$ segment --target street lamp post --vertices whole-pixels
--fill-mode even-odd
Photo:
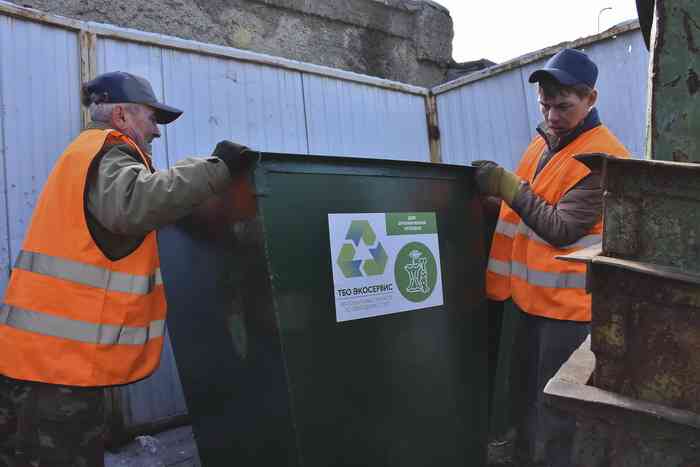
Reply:
[[[612,10],[613,8],[609,6],[601,9],[598,14],[597,28],[597,32],[600,32],[600,19],[603,12],[607,10]]]

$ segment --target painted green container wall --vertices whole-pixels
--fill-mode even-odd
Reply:
[[[483,465],[488,427],[487,321],[483,270],[485,258],[481,209],[472,187],[471,169],[415,163],[337,158],[304,157],[264,154],[255,171],[253,188],[257,195],[257,210],[254,217],[236,222],[227,232],[219,230],[216,252],[206,245],[207,234],[202,228],[174,231],[168,246],[179,253],[162,257],[168,287],[172,339],[203,463],[208,467],[220,465],[368,466]],[[443,306],[343,322],[336,321],[328,226],[328,213],[381,213],[385,212],[434,212],[437,218],[444,300]],[[209,266],[195,270],[185,260],[198,245],[211,251],[196,255]],[[193,295],[205,301],[194,314]],[[206,361],[216,355],[217,364]]]

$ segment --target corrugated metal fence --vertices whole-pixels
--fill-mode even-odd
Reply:
[[[162,100],[186,111],[180,119],[164,128],[162,139],[154,144],[154,161],[163,168],[188,155],[208,155],[218,140],[231,139],[265,151],[306,154],[349,155],[418,161],[439,160],[439,144],[430,144],[427,115],[434,107],[430,90],[356,74],[233,49],[48,15],[0,1],[0,234],[0,291],[5,288],[11,265],[18,252],[37,197],[57,156],[79,132],[84,115],[79,105],[79,83],[104,71],[123,70],[147,77]],[[529,71],[541,63],[533,60],[503,72],[482,74],[481,79],[466,79],[435,89],[444,162],[463,163],[480,158],[493,158],[512,168],[532,134],[537,121],[536,102],[525,84]],[[589,51],[601,65],[602,117],[636,153],[642,151],[646,77],[646,58],[638,31],[630,30],[619,36],[590,45]],[[112,392],[127,429],[181,416],[186,408],[171,348],[166,344],[160,369],[151,378]]]
[[[542,116],[539,112],[535,85],[528,82],[529,75],[543,64],[556,48],[539,51],[509,63],[434,88],[432,93],[436,94],[438,119],[441,136],[442,162],[454,164],[467,164],[474,160],[485,159],[497,161],[506,168],[514,169],[527,145],[533,137]],[[637,157],[643,156],[646,114],[648,62],[648,54],[641,35],[635,23],[629,23],[604,34],[602,39],[585,39],[573,44],[586,52],[599,66],[599,76],[597,86],[599,93],[598,107],[601,119]]]

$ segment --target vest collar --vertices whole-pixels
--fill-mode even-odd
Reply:
[[[126,137],[131,144],[144,158],[147,166],[152,172],[155,171],[151,154],[149,154],[141,150],[135,142],[127,134],[120,132],[119,133]],[[114,129],[109,125],[104,123],[92,121],[86,125],[83,131],[92,130],[110,130],[119,131]]]

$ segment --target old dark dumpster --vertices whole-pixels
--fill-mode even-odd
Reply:
[[[477,466],[484,465],[488,415],[487,320],[483,278],[484,250],[481,209],[471,177],[471,168],[367,159],[260,154],[257,162],[228,195],[213,201],[177,226],[160,232],[161,261],[169,305],[168,325],[200,455],[204,467],[227,466]]]
[[[602,165],[604,169],[604,205],[605,225],[601,250],[587,258],[589,277],[588,286],[592,293],[593,309],[591,348],[596,355],[596,365],[591,384],[599,388],[642,400],[700,413],[700,360],[697,350],[700,345],[700,226],[700,165],[662,161],[628,160],[591,156],[581,160],[590,165]]]
[[[574,443],[572,463],[576,465],[621,465],[682,467],[700,465],[700,400],[697,395],[700,384],[700,279],[700,165],[656,160],[615,159],[602,155],[578,156],[587,166],[599,168],[603,174],[604,202],[604,228],[602,244],[567,255],[561,259],[587,263],[587,287],[592,296],[592,326],[589,350],[582,346],[545,388],[545,404],[577,418],[577,431]]]

